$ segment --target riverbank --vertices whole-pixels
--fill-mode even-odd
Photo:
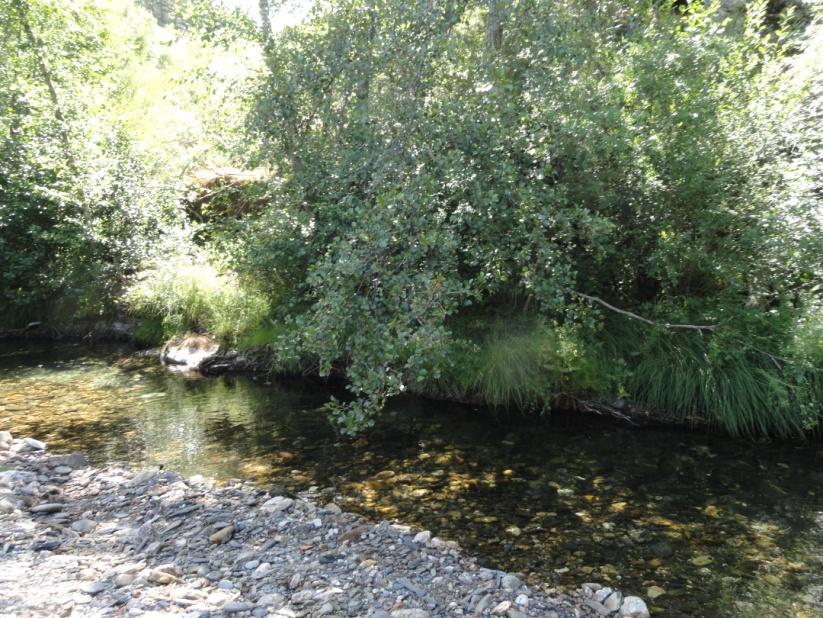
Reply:
[[[90,467],[82,454],[50,455],[44,443],[31,439],[15,439],[7,432],[0,432],[0,582],[0,613],[15,615],[150,615],[327,616],[364,616],[406,618],[453,615],[526,617],[648,616],[643,601],[597,585],[584,585],[575,597],[526,587],[522,575],[482,568],[452,543],[389,521],[371,522],[344,512],[334,503],[324,503],[324,492],[314,488],[295,496],[274,495],[250,483],[234,482],[222,487],[203,477],[184,478],[170,471],[146,470],[136,473],[118,466]]]

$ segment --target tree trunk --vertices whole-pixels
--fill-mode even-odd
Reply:
[[[264,50],[270,47],[272,41],[271,18],[269,0],[259,0],[259,10],[261,22],[261,37]]]
[[[78,170],[71,149],[66,119],[47,63],[42,53],[41,45],[34,33],[28,18],[27,11],[21,0],[14,0],[25,35],[31,47],[37,70],[40,74],[47,88],[54,110],[54,114],[58,124],[60,136],[65,151],[65,155],[71,172],[76,175]]]
[[[502,13],[503,13],[502,0],[488,0],[488,9],[486,39],[486,49],[489,54],[500,50],[503,42]]]

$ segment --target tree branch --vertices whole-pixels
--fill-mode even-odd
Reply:
[[[700,331],[713,331],[717,328],[716,325],[668,324],[670,323],[659,323],[629,311],[618,308],[610,304],[598,297],[585,294],[577,291],[573,291],[574,294],[588,300],[599,304],[617,313],[621,314],[630,318],[653,326],[657,326],[669,329],[688,329]]]

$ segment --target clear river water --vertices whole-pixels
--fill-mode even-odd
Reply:
[[[341,506],[374,519],[393,518],[457,542],[487,566],[525,573],[532,580],[566,590],[593,580],[648,599],[653,616],[823,616],[823,445],[744,441],[669,428],[628,426],[605,418],[558,413],[542,420],[501,417],[471,407],[411,398],[396,401],[374,430],[356,441],[339,436],[320,409],[330,394],[317,384],[272,382],[264,376],[204,377],[167,371],[156,360],[131,356],[128,349],[72,345],[19,347],[0,342],[0,429],[44,440],[55,450],[82,450],[96,463],[124,462],[137,467],[160,465],[183,473],[247,479],[293,491],[315,485],[333,492]]]

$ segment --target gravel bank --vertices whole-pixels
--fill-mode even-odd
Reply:
[[[190,616],[371,616],[377,618],[422,618],[438,616],[533,616],[561,618],[599,616],[649,616],[643,601],[593,584],[584,586],[576,598],[529,589],[518,576],[480,567],[452,543],[392,522],[368,522],[325,501],[323,491],[310,490],[297,496],[273,496],[261,487],[240,482],[221,487],[199,476],[186,479],[172,472],[148,470],[136,473],[117,466],[89,467],[83,455],[49,455],[45,444],[29,438],[20,440],[0,431],[0,616],[160,616],[183,614]]]

